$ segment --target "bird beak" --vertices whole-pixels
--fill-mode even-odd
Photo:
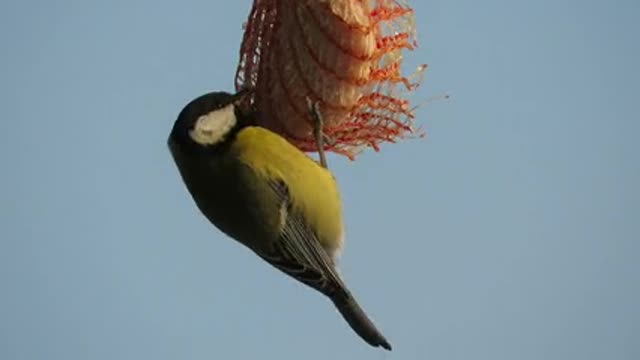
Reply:
[[[257,112],[252,103],[254,100],[252,96],[254,92],[250,89],[244,88],[239,91],[233,95],[232,100],[237,112],[245,121],[249,121],[251,122],[255,121]]]
[[[234,105],[240,105],[244,103],[246,99],[250,98],[250,96],[252,93],[251,89],[243,88],[233,95],[232,101]]]

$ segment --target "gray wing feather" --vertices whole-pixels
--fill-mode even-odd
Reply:
[[[281,201],[286,210],[284,222],[278,239],[268,253],[258,254],[277,268],[300,281],[331,297],[337,291],[345,291],[345,286],[336,271],[334,262],[322,247],[314,230],[310,228],[303,216],[293,208],[287,185],[280,181],[274,181],[270,185]]]

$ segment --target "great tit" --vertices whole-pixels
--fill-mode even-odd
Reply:
[[[329,297],[352,329],[370,345],[391,350],[391,346],[366,315],[344,283],[336,268],[337,257],[343,244],[343,226],[340,196],[335,179],[329,171],[276,133],[255,125],[256,114],[242,105],[246,92],[235,93],[213,92],[194,99],[183,108],[174,124],[168,139],[168,146],[184,182],[198,208],[209,221],[225,234],[243,244],[276,268]]]

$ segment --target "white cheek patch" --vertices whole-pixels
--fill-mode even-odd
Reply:
[[[224,140],[225,137],[231,130],[235,126],[237,122],[233,105],[229,105],[225,107],[211,112],[198,118],[195,123],[194,129],[189,132],[192,139],[197,143],[203,145],[213,145]]]

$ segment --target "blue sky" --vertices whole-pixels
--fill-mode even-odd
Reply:
[[[640,4],[636,1],[411,1],[417,12],[421,48],[407,56],[407,70],[425,62],[430,65],[419,99],[451,93],[450,101],[433,101],[419,110],[418,122],[428,130],[428,138],[384,146],[380,153],[367,152],[354,163],[334,156],[328,159],[342,187],[348,238],[341,270],[361,303],[395,347],[392,353],[384,356],[357,339],[326,299],[279,273],[212,228],[195,209],[168,154],[164,141],[178,112],[189,99],[212,89],[232,90],[242,24],[250,9],[250,1],[4,1],[0,3],[0,102],[4,118],[0,122],[2,176],[0,182],[0,358],[5,359],[451,359],[640,359],[640,224],[640,162],[638,158],[640,64]]]

